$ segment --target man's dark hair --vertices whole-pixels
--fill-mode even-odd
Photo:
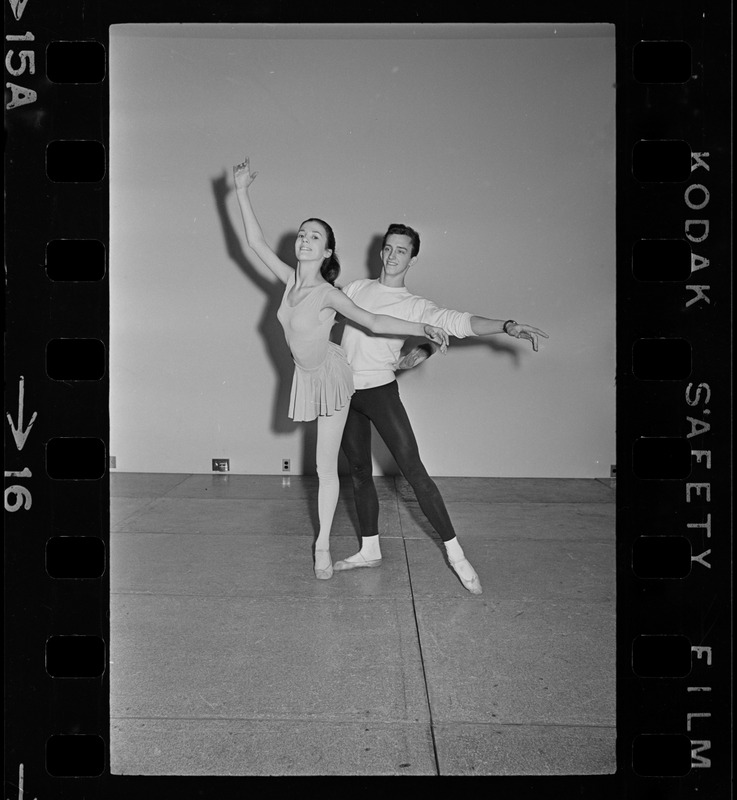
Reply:
[[[408,236],[411,240],[411,257],[414,257],[418,255],[420,247],[420,236],[414,229],[406,225],[399,223],[392,223],[388,228],[383,238],[382,245],[382,250],[389,235],[394,234]]]

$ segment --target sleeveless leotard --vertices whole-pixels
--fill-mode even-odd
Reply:
[[[292,307],[286,297],[296,281],[294,274],[288,280],[277,315],[282,326],[295,363],[295,370],[291,389],[289,417],[295,421],[308,421],[320,416],[331,415],[345,406],[354,392],[353,375],[342,348],[328,339],[335,319],[335,310],[323,307],[328,294],[341,291],[327,283],[312,290]]]

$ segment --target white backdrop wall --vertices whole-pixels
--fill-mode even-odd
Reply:
[[[294,474],[313,470],[314,425],[294,424],[285,416],[293,366],[275,315],[282,290],[246,246],[230,177],[232,165],[248,154],[259,174],[251,194],[265,234],[282,255],[293,263],[292,239],[307,216],[324,217],[334,227],[343,270],[339,284],[375,274],[380,236],[390,222],[403,221],[422,233],[421,253],[406,282],[411,290],[448,307],[536,324],[550,334],[538,353],[506,336],[453,342],[449,352],[400,377],[400,388],[430,474],[454,476],[605,477],[614,461],[615,193],[614,166],[614,35],[613,26],[476,26],[112,26],[111,33],[110,451],[122,472],[209,472],[212,458],[230,458],[233,473],[276,474],[288,457]],[[384,450],[376,448],[376,471],[393,470]]]

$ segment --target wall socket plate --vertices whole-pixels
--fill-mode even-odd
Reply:
[[[285,459],[282,459],[282,472],[290,472],[291,468],[291,460],[287,458],[283,458]]]
[[[229,459],[225,458],[218,459],[212,459],[212,472],[230,472],[230,464]]]
[[[115,469],[116,467],[116,457],[114,456],[109,456],[109,468],[111,469]]]
[[[610,478],[616,478],[617,469],[616,465],[611,465],[610,468]]]

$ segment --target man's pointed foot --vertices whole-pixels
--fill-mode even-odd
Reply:
[[[334,567],[334,571],[344,571],[359,568],[369,568],[381,566],[382,558],[371,559],[367,559],[359,552],[346,559],[335,562]]]

